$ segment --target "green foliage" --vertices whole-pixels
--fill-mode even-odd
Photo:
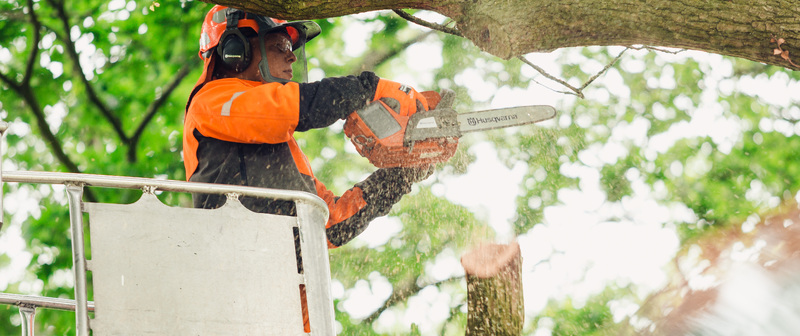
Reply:
[[[0,99],[0,117],[12,125],[4,140],[9,146],[4,158],[13,157],[13,166],[4,169],[47,171],[68,171],[66,164],[54,155],[54,146],[60,147],[81,172],[110,175],[154,177],[160,176],[181,180],[184,176],[180,154],[183,108],[193,78],[181,82],[177,90],[167,96],[165,91],[183,65],[191,66],[194,73],[187,78],[200,76],[195,43],[202,18],[209,5],[195,1],[149,9],[149,4],[121,3],[124,8],[110,8],[107,1],[78,1],[63,4],[67,17],[60,16],[59,1],[42,1],[34,3],[34,13],[41,24],[39,48],[30,73],[30,87],[23,82],[34,38],[32,25],[24,3],[5,3],[0,6],[1,26],[0,49],[11,53],[11,59],[0,64],[0,72],[9,79],[0,82],[4,93]],[[27,284],[43,281],[42,290],[31,294],[69,298],[73,296],[72,281],[64,281],[65,273],[72,267],[67,214],[62,189],[43,186],[34,190],[33,198],[40,201],[35,215],[12,225],[19,225],[33,258],[23,281]],[[39,309],[37,315],[38,331],[43,334],[60,335],[73,333],[74,313]],[[129,203],[137,198],[140,192],[122,192],[93,187],[89,193],[100,201]],[[0,313],[0,334],[18,334],[19,330],[8,322],[17,316],[16,309],[2,309]],[[133,140],[136,129],[143,124],[148,109],[163,93],[164,99],[152,120],[145,124],[140,137]],[[102,109],[107,109],[119,123],[123,136],[115,131]],[[71,56],[66,40],[71,37],[78,52],[80,61]],[[45,143],[44,129],[51,131],[57,143]],[[173,204],[186,203],[187,195],[168,198]],[[4,186],[6,196],[16,191],[17,187]],[[92,101],[88,92],[95,92],[100,105]],[[36,117],[37,110],[47,123],[41,125]],[[18,292],[18,285],[14,284],[5,291]],[[78,61],[82,71],[75,68]]]
[[[529,169],[524,179],[525,195],[517,200],[518,211],[514,229],[517,234],[524,233],[542,221],[543,209],[558,202],[556,197],[559,189],[576,185],[577,181],[573,178],[558,174],[560,167],[563,162],[576,160],[577,153],[584,148],[583,137],[584,131],[578,127],[573,126],[565,129],[530,129],[528,133],[523,133],[514,138],[507,138],[501,142],[498,142],[498,146],[509,146],[512,156],[519,160],[528,164]],[[518,145],[510,141],[518,140]]]
[[[608,302],[621,293],[614,293],[611,289],[605,292],[591,298],[581,306],[576,307],[570,299],[564,301],[559,303],[551,303],[546,310],[535,319],[534,324],[535,327],[542,322],[545,318],[552,321],[552,335],[557,336],[575,336],[579,335],[583,336],[620,335],[619,328],[613,320],[613,315]]]
[[[454,297],[448,317],[435,328],[442,335],[462,334],[467,320],[462,308],[465,289],[460,285],[442,285],[429,271],[439,259],[455,258],[475,243],[494,240],[495,231],[468,208],[442,197],[437,190],[444,177],[464,173],[475,159],[467,149],[478,141],[490,141],[506,166],[526,165],[512,227],[514,235],[530,234],[536,226],[546,224],[545,208],[564,204],[561,191],[590,189],[587,177],[568,172],[575,167],[596,172],[604,206],[618,206],[648,187],[658,205],[684,204],[697,218],[688,222],[672,223],[683,244],[736,224],[751,214],[775,207],[774,200],[789,200],[800,187],[800,167],[793,158],[799,150],[797,99],[781,107],[737,87],[740,79],[800,81],[800,73],[737,59],[719,58],[720,67],[730,66],[730,72],[719,77],[709,65],[687,56],[630,50],[604,75],[584,90],[587,99],[560,101],[556,121],[534,127],[484,133],[484,137],[463,137],[456,158],[438,166],[436,175],[395,207],[389,217],[399,220],[402,229],[377,246],[357,242],[331,251],[332,275],[347,291],[375,272],[395,288],[411,288],[411,298],[430,285]],[[88,0],[63,3],[67,21],[65,30],[58,0],[31,2],[40,25],[38,51],[31,60],[35,32],[27,2],[0,2],[0,118],[13,124],[5,139],[5,169],[47,171],[76,171],[99,174],[184,179],[181,144],[184,103],[201,70],[196,45],[203,16],[211,5],[202,2],[146,3]],[[308,45],[309,67],[323,76],[351,75],[367,69],[389,79],[405,75],[419,77],[427,90],[453,89],[457,94],[456,110],[465,111],[486,107],[490,101],[470,94],[474,88],[460,76],[469,70],[480,79],[484,91],[500,88],[530,89],[534,86],[521,60],[502,61],[481,52],[467,40],[442,33],[433,33],[423,41],[442,61],[441,67],[425,74],[406,61],[412,55],[406,45],[428,31],[389,12],[373,12],[350,17],[317,20],[323,33]],[[27,195],[38,204],[32,209],[7,209],[6,226],[19,226],[32,258],[21,280],[2,290],[71,298],[73,288],[62,276],[71,268],[67,211],[62,188],[6,184],[4,195]],[[338,125],[297,135],[297,139],[310,160],[316,176],[339,195],[374,170],[369,163],[354,152]],[[622,298],[638,302],[637,293],[608,289],[576,308],[570,299],[551,302],[544,311],[531,313],[527,330],[550,318],[554,335],[612,335],[633,328],[625,322],[615,323],[609,302]],[[621,49],[592,47],[559,53],[560,77],[573,85],[585,82],[616,57]],[[74,314],[46,311],[39,312],[37,331],[46,335],[72,334]],[[344,335],[378,335],[373,325],[352,317],[336,300],[336,317]],[[139,198],[140,191],[121,192],[92,187],[86,197],[105,202],[129,203]],[[708,130],[733,129],[731,139],[712,132],[671,135],[696,120],[706,120]],[[18,334],[16,309],[0,308],[0,334]],[[423,334],[420,323],[409,326],[388,325],[389,334]],[[158,196],[169,205],[190,205],[186,194],[165,193]],[[596,159],[606,146],[617,148],[615,154]],[[407,296],[391,309],[408,309]],[[9,257],[0,255],[0,269],[9,267]],[[70,54],[70,40],[77,46],[78,58]],[[150,120],[147,112],[158,107]],[[349,52],[363,47],[363,54]],[[182,69],[191,71],[181,78]]]
[[[629,168],[633,165],[631,162],[620,162],[616,165],[603,167],[602,171],[601,184],[607,194],[608,200],[614,202],[620,201],[625,195],[629,195],[632,191],[629,180],[625,176],[625,174]]]
[[[347,245],[331,252],[331,258],[337,262],[332,265],[332,275],[347,287],[351,287],[358,279],[366,278],[373,271],[378,270],[393,283],[424,281],[425,266],[432,262],[446,248],[458,249],[487,240],[491,240],[492,233],[466,209],[435,196],[426,189],[422,189],[417,193],[406,198],[392,209],[392,214],[396,215],[403,221],[403,228],[400,234],[390,239],[385,245],[374,248]]]
[[[408,335],[415,336],[420,336],[421,334],[419,328],[416,324],[412,324],[411,327],[411,333]]]

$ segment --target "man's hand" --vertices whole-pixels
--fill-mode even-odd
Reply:
[[[383,79],[380,79],[376,89],[374,100],[381,100],[398,114],[402,116],[409,116],[419,111],[428,110],[428,103],[426,98],[421,94],[411,87],[403,84]]]

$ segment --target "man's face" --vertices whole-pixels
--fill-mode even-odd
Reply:
[[[273,33],[265,36],[264,43],[266,53],[266,58],[269,66],[270,74],[274,77],[288,80],[292,80],[292,63],[296,61],[296,57],[292,51],[292,43],[287,34],[283,33]],[[261,61],[259,60],[253,59],[254,63]]]

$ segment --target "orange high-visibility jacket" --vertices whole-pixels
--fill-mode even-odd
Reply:
[[[329,205],[330,217],[326,227],[330,247],[340,246],[359,234],[375,216],[387,213],[389,209],[365,209],[388,206],[367,204],[359,187],[354,187],[338,198],[315,178],[306,157],[293,137],[293,132],[326,127],[373,100],[379,78],[369,71],[357,76],[330,78],[314,83],[263,83],[230,78],[214,80],[206,83],[190,97],[185,117],[183,143],[186,174],[189,181],[252,186],[304,191],[317,194]],[[242,197],[241,202],[252,211],[288,215],[294,215],[295,210],[292,202]],[[195,207],[215,208],[224,203],[225,197],[220,195],[193,194]],[[362,215],[365,211],[374,215]]]

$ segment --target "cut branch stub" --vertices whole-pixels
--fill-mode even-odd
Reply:
[[[466,335],[521,335],[524,318],[523,294],[521,279],[521,257],[518,243],[514,242],[507,245],[499,244],[483,244],[462,256],[461,262],[466,274],[468,294],[468,318]]]

